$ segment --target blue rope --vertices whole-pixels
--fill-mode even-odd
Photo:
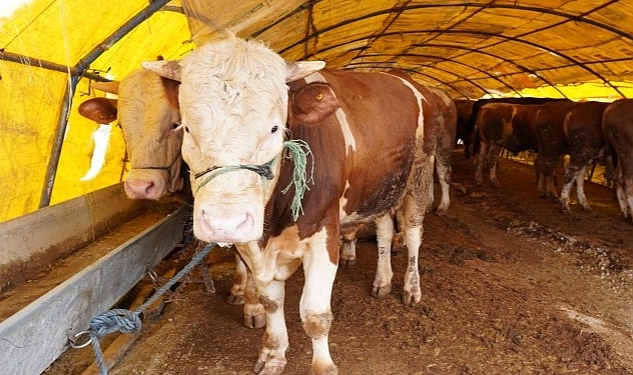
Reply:
[[[99,342],[106,335],[118,331],[124,333],[136,333],[140,332],[142,325],[140,314],[144,311],[164,294],[177,282],[184,276],[190,272],[216,245],[215,243],[209,243],[203,250],[193,256],[192,260],[181,270],[165,284],[158,289],[151,297],[133,312],[125,309],[114,309],[106,311],[95,317],[90,321],[88,335],[89,339],[92,344],[95,355],[95,360],[99,367],[101,375],[107,375],[108,371]]]

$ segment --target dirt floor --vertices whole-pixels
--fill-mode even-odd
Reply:
[[[427,215],[420,264],[423,298],[417,306],[405,306],[400,301],[403,274],[406,264],[406,252],[393,255],[395,276],[391,295],[378,299],[370,296],[377,256],[375,242],[360,242],[356,268],[340,268],[334,287],[332,306],[335,319],[330,334],[330,350],[341,374],[479,374],[483,375],[504,374],[633,374],[633,226],[622,219],[613,193],[602,185],[587,183],[586,192],[593,211],[582,211],[574,200],[571,214],[562,214],[554,201],[537,198],[533,167],[503,159],[498,174],[501,188],[475,186],[473,162],[456,152],[453,158],[453,181],[462,185],[465,191],[451,190],[452,204],[447,217]],[[190,283],[159,317],[146,321],[139,340],[109,374],[251,374],[263,330],[245,328],[242,324],[242,307],[226,303],[234,269],[233,257],[228,251],[219,251],[211,256],[211,271],[217,290],[215,294],[208,293],[201,284]],[[287,284],[286,314],[290,340],[285,374],[307,374],[311,359],[311,344],[302,329],[298,313],[298,303],[303,276],[299,271]],[[80,374],[94,359],[91,349],[71,350],[48,370],[47,374]]]

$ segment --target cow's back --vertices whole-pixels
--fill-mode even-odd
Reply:
[[[299,90],[308,82],[325,81],[330,85],[340,105],[338,110],[318,125],[290,124],[290,129],[294,138],[304,140],[310,144],[314,159],[314,179],[320,188],[307,191],[304,200],[305,212],[310,215],[318,213],[329,207],[319,207],[325,202],[339,202],[341,196],[342,224],[371,221],[400,203],[415,158],[416,138],[422,138],[423,130],[421,124],[424,119],[420,109],[421,99],[411,85],[396,76],[378,73],[365,73],[325,69],[310,76],[304,81],[290,83],[291,92]]]

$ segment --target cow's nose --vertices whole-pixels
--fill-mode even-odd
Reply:
[[[157,190],[156,184],[153,180],[149,180],[131,179],[126,181],[125,185],[127,189],[128,196],[133,199],[156,199],[155,194]]]

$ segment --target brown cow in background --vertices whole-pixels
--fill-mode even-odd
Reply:
[[[577,103],[572,101],[561,101],[557,102],[545,103],[540,106],[537,116],[535,125],[537,133],[538,147],[539,152],[535,163],[537,179],[537,190],[540,197],[550,197],[558,200],[558,196],[556,190],[554,182],[554,172],[563,155],[566,151],[568,146],[563,127],[565,118],[569,112]]]
[[[584,210],[590,210],[584,191],[584,177],[588,164],[603,156],[605,144],[602,129],[602,119],[603,113],[609,103],[592,101],[576,103],[567,114],[564,121],[563,129],[570,159],[565,168],[564,175],[564,185],[561,192],[561,209],[565,212],[569,212],[569,198],[572,185],[576,182],[577,198],[579,203]]]
[[[614,180],[617,196],[621,210],[625,219],[632,221],[633,205],[633,99],[622,99],[614,102],[607,107],[603,115],[602,127],[605,138],[605,149],[607,169],[607,173],[613,170],[613,165],[615,164]]]
[[[499,184],[496,174],[496,167],[499,154],[503,147],[514,154],[527,150],[537,150],[536,132],[534,126],[535,118],[539,105],[526,105],[503,103],[489,103],[480,108],[475,127],[479,143],[479,148],[476,158],[476,180],[479,185],[483,184],[483,166],[485,159],[488,163],[490,183],[497,188]]]
[[[466,159],[470,158],[471,148],[473,141],[473,130],[468,131],[467,124],[472,113],[475,100],[463,99],[455,99],[453,101],[456,108],[457,118],[455,140],[461,140],[464,148],[463,152]]]

